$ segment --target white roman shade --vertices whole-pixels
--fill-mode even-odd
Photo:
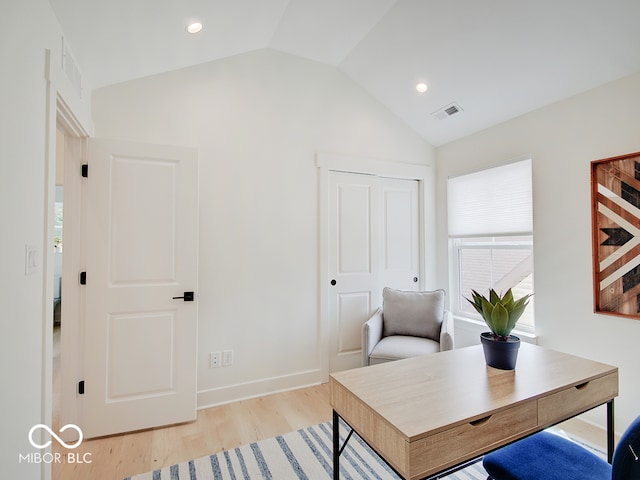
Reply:
[[[533,231],[532,214],[532,192],[531,159],[530,158],[472,173],[448,178],[448,231],[450,237],[477,236],[498,236],[520,234],[529,234]]]

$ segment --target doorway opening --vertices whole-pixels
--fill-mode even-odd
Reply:
[[[83,309],[84,301],[79,285],[78,277],[83,261],[83,249],[81,235],[83,193],[80,170],[86,148],[87,135],[61,98],[57,98],[56,110],[55,175],[55,196],[52,210],[53,220],[53,237],[51,241],[53,250],[53,303],[52,368],[52,425],[54,429],[69,423],[78,424],[80,411],[76,385],[82,374],[81,355],[83,333],[81,313]],[[69,437],[63,436],[68,441],[73,441],[74,429],[65,430]]]
[[[60,343],[62,323],[62,276],[64,205],[64,133],[57,127],[56,132],[56,157],[55,194],[53,210],[53,236],[51,243],[53,250],[53,300],[52,373],[52,427],[58,431],[60,427],[60,395],[61,391],[60,380]]]

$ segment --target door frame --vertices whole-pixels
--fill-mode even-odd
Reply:
[[[329,243],[329,172],[334,171],[419,181],[419,220],[420,288],[423,289],[435,283],[435,273],[427,275],[428,251],[435,251],[435,236],[427,237],[426,232],[435,230],[435,179],[431,166],[390,161],[358,156],[318,153],[316,157],[316,165],[319,171],[319,348],[319,362],[322,381],[328,381],[329,371],[330,328],[329,317],[329,273],[327,268]]]
[[[62,263],[62,290],[64,294],[62,302],[62,313],[64,324],[60,331],[60,362],[59,366],[60,380],[60,425],[71,423],[80,425],[80,399],[76,393],[78,380],[83,377],[82,364],[84,329],[84,309],[85,301],[84,290],[79,288],[78,273],[84,270],[85,263],[83,229],[83,210],[85,192],[80,172],[81,164],[85,162],[88,136],[69,123],[62,103],[58,102],[57,126],[63,132],[65,145],[64,152],[64,195],[63,199],[64,211],[64,247]],[[75,429],[69,429],[61,434],[66,441],[77,441]]]
[[[53,249],[47,248],[53,237],[57,145],[56,134],[59,126],[69,141],[65,156],[65,171],[65,184],[64,203],[70,202],[65,208],[65,217],[71,220],[77,216],[71,209],[73,205],[72,199],[81,194],[79,175],[75,176],[76,181],[66,185],[74,169],[68,162],[70,151],[76,152],[72,162],[79,162],[86,149],[86,140],[93,132],[88,99],[82,97],[82,92],[77,90],[61,68],[63,62],[53,57],[52,50],[45,51],[46,107],[45,131],[44,230],[42,261],[43,269],[43,308],[42,317],[43,339],[42,410],[44,423],[50,426],[52,422],[53,382],[52,368],[53,360],[53,269]],[[73,290],[78,288],[69,265],[80,262],[80,254],[73,248],[74,255],[63,255],[63,283],[66,289],[65,294],[68,298],[65,313],[66,328],[61,331],[61,368],[76,371],[79,367],[79,305],[73,305]],[[62,385],[61,401],[65,408],[65,416],[61,413],[60,423],[74,423],[79,414],[79,402],[75,393],[75,379],[67,373]],[[70,221],[65,223],[65,235],[67,239],[77,238],[80,233],[80,225]],[[43,462],[41,476],[47,480],[51,478],[51,463]],[[68,429],[60,435],[66,440],[72,440],[73,429]],[[79,208],[79,201],[75,206]]]

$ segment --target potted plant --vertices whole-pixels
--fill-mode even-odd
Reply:
[[[491,331],[481,333],[481,339],[487,364],[492,367],[507,370],[514,370],[521,338],[510,334],[527,306],[531,293],[517,300],[514,299],[511,287],[502,297],[496,293],[494,289],[490,289],[488,298],[472,289],[472,300],[466,298],[482,317]]]

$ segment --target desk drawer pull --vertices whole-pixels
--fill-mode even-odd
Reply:
[[[483,418],[470,422],[470,425],[475,426],[473,427],[479,426],[485,423],[490,419],[492,415],[490,415],[488,416]]]
[[[590,382],[588,381],[579,385],[577,385],[574,387],[578,390],[582,390],[587,387]]]

